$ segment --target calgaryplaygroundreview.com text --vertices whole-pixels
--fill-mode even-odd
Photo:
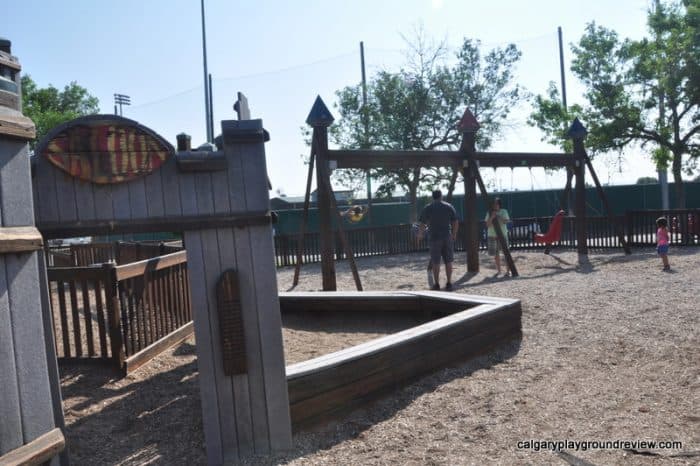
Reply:
[[[516,447],[520,450],[545,451],[552,451],[573,450],[577,451],[598,450],[614,449],[633,450],[673,449],[682,450],[682,442],[678,441],[631,440],[586,441],[568,440],[531,440],[518,441]]]

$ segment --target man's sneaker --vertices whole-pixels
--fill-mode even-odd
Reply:
[[[451,283],[449,282],[447,282],[444,289],[446,291],[453,291],[453,287]]]
[[[431,290],[434,290],[439,291],[440,289],[439,283],[435,283],[431,288]]]

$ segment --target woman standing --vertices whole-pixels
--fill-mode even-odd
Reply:
[[[498,221],[507,245],[508,240],[507,231],[507,225],[510,220],[509,214],[507,210],[502,208],[500,198],[495,198],[488,213],[485,218],[486,226],[487,224],[488,254],[494,257],[496,266],[498,271],[497,275],[501,275],[501,264],[500,255],[501,249],[494,226],[494,222]]]

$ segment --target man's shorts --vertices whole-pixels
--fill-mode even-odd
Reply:
[[[669,250],[669,245],[667,244],[663,244],[665,245],[658,245],[657,247],[657,251],[658,255],[667,255]]]
[[[499,254],[502,250],[502,249],[499,242],[497,237],[488,237],[487,247],[489,256],[495,256]]]
[[[444,264],[452,263],[454,259],[454,245],[452,237],[448,236],[447,238],[435,241],[429,241],[429,247],[431,262],[434,264],[439,264],[441,259],[444,260]]]

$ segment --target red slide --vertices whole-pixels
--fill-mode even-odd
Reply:
[[[565,214],[563,210],[560,210],[554,217],[548,231],[544,234],[535,234],[534,237],[535,242],[540,243],[551,244],[559,240],[561,234],[563,219]]]

